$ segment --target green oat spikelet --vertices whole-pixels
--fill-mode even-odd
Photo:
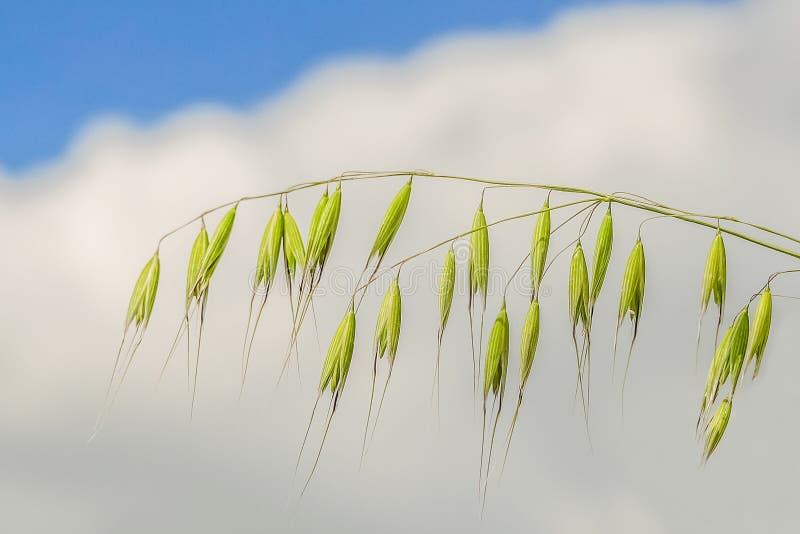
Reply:
[[[98,416],[94,431],[89,441],[93,440],[102,426],[106,416],[117,396],[150,321],[158,289],[160,274],[160,261],[158,248],[153,255],[146,263],[142,269],[133,287],[126,314],[123,335],[115,359],[101,412]],[[115,389],[114,384],[117,376],[121,373]],[[134,330],[129,339],[129,332],[132,325]],[[127,350],[125,350],[126,341],[129,341]]]
[[[238,205],[235,205],[225,214],[216,227],[207,249],[199,270],[198,279],[195,289],[198,293],[203,293],[208,289],[211,279],[226,248],[234,223]]]
[[[702,325],[702,321],[705,315],[712,296],[714,301],[718,308],[718,312],[715,340],[715,345],[718,338],[720,328],[723,318],[725,303],[727,273],[726,262],[726,252],[721,232],[718,229],[709,250],[704,270],[700,299],[696,345],[696,364],[698,358]]]
[[[202,263],[209,246],[209,239],[205,224],[203,221],[200,230],[194,241],[190,254],[187,271],[186,284],[185,304],[187,311],[193,299],[198,301],[201,295],[197,292],[199,276],[202,265]]]
[[[488,396],[491,393],[497,406],[494,416],[493,430],[491,434],[489,452],[487,457],[483,491],[485,504],[486,487],[490,470],[494,439],[502,407],[507,378],[510,330],[505,298],[491,330],[487,346],[484,368],[482,442],[481,451],[481,463],[479,467],[479,491],[481,479],[480,475],[483,471],[484,442],[486,431],[486,413]]]
[[[377,234],[372,248],[368,258],[368,262],[373,258],[378,258],[378,264],[379,264],[395,237],[401,225],[409,203],[411,192],[412,181],[410,178],[396,195],[388,208]]]
[[[160,260],[157,250],[143,268],[134,286],[129,302],[125,323],[126,331],[132,324],[137,328],[146,328],[149,322],[152,312],[158,287],[160,272]]]
[[[735,319],[733,324],[728,356],[728,363],[724,372],[723,370],[723,383],[726,374],[730,373],[731,383],[731,399],[736,391],[747,350],[749,334],[749,321],[748,308],[746,305]]]
[[[319,383],[317,399],[314,404],[306,433],[301,446],[297,461],[296,470],[299,465],[316,409],[318,401],[328,388],[332,394],[331,405],[319,447],[309,475],[301,492],[301,496],[305,493],[312,479],[320,458],[329,429],[337,408],[348,375],[354,349],[356,322],[354,305],[352,301],[350,307],[337,328],[330,344],[326,358],[324,362]]]
[[[722,378],[724,370],[728,363],[729,348],[733,329],[729,328],[724,335],[714,354],[707,376],[702,399],[701,404],[700,412],[697,423],[698,430],[708,411],[716,399],[720,387],[723,381]]]
[[[284,265],[288,283],[292,283],[299,269],[304,269],[306,262],[306,250],[303,241],[302,235],[294,218],[291,214],[287,202],[283,210],[283,240]]]
[[[373,436],[382,410],[382,406],[392,373],[399,342],[402,315],[401,296],[399,285],[399,271],[381,303],[375,329],[373,347],[374,354],[372,376],[372,382],[369,407],[362,446],[362,462],[366,452],[367,438],[371,416],[376,382],[378,361],[386,355],[388,362],[388,372],[381,396],[373,427]]]
[[[580,388],[582,404],[587,418],[588,414],[586,404],[587,400],[584,389],[583,371],[589,324],[588,316],[589,296],[589,287],[588,272],[584,253],[580,241],[578,241],[573,252],[570,265],[570,272],[568,284],[568,305],[572,331],[572,337],[576,358],[578,376],[577,381]],[[583,348],[578,347],[577,330],[580,325],[584,337]]]
[[[589,297],[588,303],[589,311],[589,322],[593,315],[594,307],[597,300],[602,289],[609,264],[613,245],[613,222],[612,217],[611,206],[610,203],[598,230],[595,246],[592,265],[592,276],[590,280]]]
[[[534,298],[530,303],[523,325],[520,346],[520,383],[517,401],[506,442],[506,450],[503,463],[503,471],[507,460],[511,442],[526,387],[531,371],[538,343],[540,330],[540,306],[538,298]]]
[[[732,407],[732,402],[730,398],[724,399],[711,419],[706,429],[706,435],[703,456],[703,463],[706,463],[717,447],[723,436],[729,421]]]
[[[263,233],[261,243],[257,255],[255,274],[250,302],[242,356],[242,379],[240,389],[240,396],[243,390],[255,335],[271,289],[279,268],[279,259],[284,233],[284,212],[279,199],[278,205],[268,220]],[[259,290],[263,294],[253,321],[253,306]]]
[[[546,265],[546,261],[550,238],[551,228],[551,216],[549,202],[549,193],[537,217],[532,238],[531,251],[530,257],[531,263],[531,274],[532,298],[538,294]]]
[[[437,336],[437,351],[434,378],[434,387],[438,406],[439,392],[440,362],[443,337],[449,319],[454,293],[456,275],[455,254],[452,244],[445,257],[439,281],[438,295],[439,299],[439,326]]]
[[[580,241],[578,241],[573,253],[570,266],[570,273],[568,287],[569,310],[574,339],[577,326],[581,324],[586,328],[588,320],[589,285],[588,272],[584,253]]]
[[[772,295],[768,284],[759,300],[753,320],[752,325],[752,332],[750,336],[750,341],[747,353],[747,369],[752,359],[756,360],[752,377],[754,380],[758,375],[771,328],[772,310]]]
[[[199,322],[192,394],[190,416],[192,416],[195,403],[200,352],[206,307],[210,283],[228,243],[233,228],[238,206],[238,202],[224,215],[216,227],[207,247],[199,268],[196,281],[191,292],[196,295],[196,305],[199,312]]]
[[[626,316],[630,317],[633,329],[627,358],[622,388],[623,395],[633,346],[638,332],[638,327],[642,309],[645,287],[645,256],[641,237],[639,236],[629,256],[623,277],[622,289],[620,295],[619,307],[614,346],[614,360],[616,355],[617,336],[622,323]]]
[[[209,239],[204,220],[201,218],[201,228],[193,243],[190,253],[187,269],[185,297],[185,312],[177,332],[161,370],[162,377],[185,330],[187,335],[187,384],[191,387],[191,371],[190,356],[191,352],[189,331],[190,307],[194,303],[199,307],[202,303],[205,293],[200,294],[198,282],[203,260],[209,245]]]
[[[481,198],[480,204],[474,216],[470,236],[470,254],[468,262],[468,277],[470,289],[468,301],[468,309],[471,341],[472,345],[474,385],[476,391],[478,386],[478,378],[480,370],[480,362],[475,350],[473,319],[475,305],[474,301],[476,295],[481,295],[482,299],[481,318],[479,332],[479,348],[482,344],[483,326],[488,288],[489,244],[488,229],[483,209],[483,198]]]
[[[316,226],[316,232],[313,232],[314,227],[312,221],[312,234],[310,234],[308,248],[308,261],[314,270],[321,270],[324,266],[332,247],[337,232],[342,200],[341,184],[339,184],[334,192],[325,203]]]

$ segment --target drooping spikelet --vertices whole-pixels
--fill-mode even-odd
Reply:
[[[619,307],[614,346],[614,359],[616,355],[616,339],[621,325],[626,316],[630,317],[633,327],[623,381],[623,392],[625,384],[633,347],[638,331],[638,327],[642,309],[645,289],[645,256],[642,242],[639,236],[629,256],[623,277],[622,288],[620,295]]]
[[[389,363],[389,368],[373,426],[373,435],[377,425],[385,396],[391,377],[399,342],[402,315],[401,296],[399,285],[399,271],[382,301],[376,323],[373,347],[374,357],[372,382],[369,407],[362,446],[362,462],[366,452],[368,431],[369,429],[374,399],[378,360],[386,355]]]
[[[728,359],[728,367],[731,379],[732,395],[735,394],[736,389],[739,382],[740,374],[745,360],[749,336],[749,323],[748,308],[746,305],[742,311],[738,314],[731,328],[733,329],[730,344]]]
[[[302,235],[294,218],[291,214],[287,203],[284,208],[283,213],[283,240],[284,264],[287,277],[290,282],[294,280],[298,269],[302,270],[305,266],[306,260],[306,250],[303,242]]]
[[[723,436],[729,421],[732,407],[732,403],[730,399],[726,398],[722,402],[714,415],[711,419],[706,429],[706,435],[702,461],[706,462],[716,449]]]
[[[397,351],[400,333],[401,321],[401,294],[399,286],[399,272],[389,289],[384,297],[380,307],[375,331],[374,350],[378,358],[382,358],[387,355],[390,365],[393,365]]]
[[[490,440],[489,454],[486,463],[485,481],[483,490],[485,503],[486,485],[488,479],[492,457],[493,445],[499,418],[502,408],[507,376],[508,364],[510,331],[505,299],[504,297],[502,306],[495,320],[489,337],[484,368],[483,403],[483,419],[481,457],[481,464],[479,468],[479,473],[483,473],[483,460],[486,420],[487,401],[490,391],[498,407],[493,415],[494,423]],[[479,490],[481,478],[479,476]]]
[[[268,221],[263,234],[257,257],[255,276],[254,291],[263,285],[266,290],[265,297],[278,271],[278,264],[280,251],[284,233],[284,218],[283,211],[280,204],[275,210]]]
[[[437,395],[437,405],[438,400],[440,369],[441,352],[444,333],[449,319],[454,293],[456,275],[455,254],[452,245],[445,257],[439,280],[438,294],[439,300],[439,326],[437,336],[437,352],[434,377],[434,390]]]
[[[225,250],[232,230],[238,205],[234,205],[223,217],[217,226],[211,239],[200,267],[196,286],[194,289],[200,294],[204,293],[208,288],[212,277]]]
[[[724,307],[726,288],[726,253],[723,239],[720,231],[718,230],[710,247],[704,271],[700,305],[700,315],[703,316],[706,311],[712,295],[715,303],[719,308],[721,314]]]
[[[523,326],[520,347],[520,397],[524,390],[531,372],[539,337],[540,323],[540,307],[538,299],[534,299],[529,306]]]
[[[395,237],[401,225],[409,203],[411,192],[411,186],[412,182],[410,178],[407,183],[400,189],[392,201],[386,213],[376,236],[372,249],[368,258],[368,262],[373,258],[378,258],[379,264]]]
[[[752,323],[752,332],[750,336],[750,342],[747,354],[747,366],[749,366],[751,360],[755,359],[755,365],[753,373],[753,379],[756,378],[759,372],[770,331],[772,314],[772,295],[769,286],[767,286],[760,297]]]
[[[160,261],[158,251],[156,251],[143,268],[134,286],[129,302],[125,323],[126,331],[132,324],[137,328],[143,329],[147,327],[151,316],[157,292],[160,274]]]
[[[548,195],[537,217],[532,238],[530,259],[531,261],[531,274],[532,298],[538,294],[545,269],[551,229],[551,218]]]
[[[187,311],[193,300],[199,301],[202,295],[197,292],[199,275],[203,260],[209,245],[209,238],[204,221],[191,249],[187,270],[185,305]]]
[[[582,323],[584,327],[584,333],[588,323],[588,311],[589,289],[588,273],[584,254],[580,241],[576,245],[571,260],[568,287],[569,311],[574,337],[577,326]]]
[[[474,302],[476,294],[482,296],[482,304],[478,340],[479,351],[482,344],[483,332],[483,322],[485,311],[488,286],[489,246],[488,229],[483,209],[483,200],[482,198],[473,220],[470,236],[470,254],[468,264],[468,277],[470,288],[468,303],[469,320],[473,359],[473,367],[474,387],[477,394],[480,369],[480,359],[475,349],[475,336],[473,326]]]
[[[721,232],[718,229],[709,250],[705,266],[701,291],[696,344],[696,362],[699,354],[702,322],[712,296],[718,308],[718,312],[715,340],[715,344],[718,337],[719,331],[723,318],[725,303],[727,271],[726,266],[726,252]]]
[[[590,281],[589,296],[589,320],[591,323],[591,319],[596,301],[602,289],[609,264],[612,251],[613,241],[613,225],[611,209],[610,203],[599,228],[596,240],[593,258],[592,269],[592,276]]]
[[[343,389],[349,370],[354,348],[355,331],[356,323],[353,304],[343,318],[333,336],[322,370],[319,385],[320,394],[328,387],[332,393],[339,395]]]
[[[279,201],[278,205],[266,224],[257,256],[254,280],[243,347],[242,376],[241,388],[243,389],[249,364],[249,359],[258,326],[271,289],[279,268],[279,257],[285,229],[284,212]],[[263,293],[253,322],[253,304],[259,291]]]
[[[470,237],[470,254],[468,268],[472,296],[479,294],[485,299],[488,289],[489,244],[487,224],[483,209],[483,200],[480,204],[473,219],[472,230]]]

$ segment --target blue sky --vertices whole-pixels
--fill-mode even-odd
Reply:
[[[525,0],[498,2],[470,0],[432,2],[413,0],[376,2],[360,0],[313,1],[231,2],[200,0],[192,2],[159,2],[148,0],[128,3],[91,1],[47,2],[33,0],[0,3],[0,150],[0,165],[15,172],[59,156],[75,132],[91,118],[103,114],[121,114],[140,122],[152,121],[193,102],[210,101],[236,107],[249,106],[286,86],[309,68],[332,57],[350,53],[400,54],[435,36],[455,31],[538,27],[563,10],[579,5],[614,3],[610,0]]]

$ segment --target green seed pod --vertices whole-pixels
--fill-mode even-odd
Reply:
[[[193,244],[190,254],[187,271],[186,286],[185,305],[187,309],[193,299],[199,299],[201,295],[197,293],[199,276],[203,260],[209,245],[209,237],[204,222],[202,222],[200,230]]]
[[[369,261],[374,257],[382,258],[385,254],[399,230],[409,203],[411,192],[411,178],[396,195],[388,208],[375,239],[372,249],[369,256]]]
[[[722,310],[724,305],[726,290],[726,254],[722,234],[718,231],[711,245],[708,255],[704,271],[703,282],[701,293],[701,308],[700,312],[701,316],[706,312],[712,293],[713,295],[715,304]]]
[[[486,355],[484,374],[484,389],[483,396],[485,401],[490,390],[495,396],[499,395],[502,397],[505,388],[508,364],[509,342],[509,323],[504,299],[503,304],[494,323],[489,337]]]
[[[621,324],[626,314],[629,313],[634,323],[634,329],[638,324],[643,302],[645,283],[645,259],[642,241],[638,238],[629,256],[624,275],[620,299],[618,317],[618,326]]]
[[[485,300],[488,288],[489,245],[488,229],[482,206],[482,199],[473,220],[472,231],[470,235],[470,246],[469,275],[472,294],[481,294]]]
[[[338,227],[341,208],[341,185],[339,185],[335,191],[326,202],[318,223],[318,231],[313,242],[309,241],[309,262],[313,267],[323,268],[332,247]]]
[[[717,348],[708,372],[701,405],[700,416],[700,420],[704,417],[708,408],[712,405],[716,398],[720,386],[724,381],[723,376],[726,371],[729,359],[730,345],[733,329],[729,328],[725,333],[720,344]]]
[[[389,362],[393,365],[397,351],[401,326],[401,295],[399,287],[399,272],[397,277],[395,278],[389,290],[384,297],[379,312],[375,330],[374,351],[379,358],[383,358],[384,354],[388,355]]]
[[[588,273],[585,258],[581,244],[578,242],[574,250],[570,266],[570,273],[568,287],[569,311],[573,329],[577,326],[579,322],[583,322],[584,326],[588,326],[588,300],[589,290]]]
[[[745,358],[748,343],[749,329],[749,324],[748,307],[746,306],[737,316],[733,323],[728,356],[728,363],[727,367],[730,373],[732,390],[731,397],[735,393],[739,380],[740,374]]]
[[[549,245],[551,228],[551,218],[548,195],[537,217],[532,238],[531,251],[531,283],[534,295],[538,294],[545,268],[548,249]]]
[[[208,288],[209,284],[228,242],[233,226],[238,205],[234,205],[223,217],[217,226],[211,239],[200,269],[196,291],[199,294],[203,294]]]
[[[752,334],[750,337],[750,343],[747,356],[747,365],[749,365],[751,359],[755,358],[755,365],[753,375],[753,380],[757,377],[762,361],[771,326],[772,310],[772,297],[769,285],[760,297],[754,317],[752,328]]]
[[[452,303],[454,291],[456,273],[454,249],[451,247],[445,258],[439,282],[439,306],[440,314],[439,337],[441,339],[448,321]]]
[[[160,260],[157,250],[149,261],[144,266],[134,286],[127,311],[125,325],[126,330],[132,323],[137,327],[143,326],[145,329],[149,322],[151,316],[158,287],[160,272]]]
[[[538,343],[540,326],[540,307],[538,297],[531,301],[523,326],[520,347],[520,391],[524,390],[531,371]]]
[[[708,460],[715,450],[723,436],[729,421],[731,413],[732,403],[729,398],[724,399],[709,423],[706,432],[705,444],[704,448],[703,457],[704,462]]]
[[[279,257],[284,230],[284,221],[283,212],[279,204],[268,221],[263,234],[261,244],[258,252],[255,279],[255,287],[262,285],[269,287],[274,279],[278,269],[278,265]]]
[[[315,259],[311,255],[313,249],[319,249],[321,246],[320,242],[322,238],[320,230],[320,222],[329,198],[327,185],[325,190],[317,204],[310,223],[307,245],[308,245],[307,250],[308,268],[312,270],[319,266],[315,263]]]
[[[319,387],[320,394],[329,386],[332,393],[341,392],[348,373],[354,347],[355,327],[355,316],[353,304],[345,315],[334,334],[323,367]]]
[[[303,242],[302,237],[297,224],[290,212],[287,204],[284,209],[283,214],[283,238],[284,264],[287,275],[290,281],[294,278],[297,268],[303,269],[306,261],[306,251]]]
[[[589,293],[589,306],[590,314],[601,291],[605,278],[609,264],[612,250],[613,240],[613,225],[611,209],[610,203],[598,231],[594,252],[592,268],[592,275]]]

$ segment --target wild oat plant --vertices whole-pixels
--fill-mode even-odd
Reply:
[[[588,434],[592,330],[595,305],[604,287],[614,241],[613,208],[623,208],[651,214],[650,218],[670,218],[710,230],[713,235],[701,281],[697,343],[699,353],[702,324],[712,298],[716,308],[715,349],[700,402],[697,429],[704,442],[701,459],[706,463],[720,443],[729,422],[736,393],[752,363],[754,380],[763,362],[772,320],[772,283],[776,278],[799,270],[773,272],[750,300],[741,306],[719,342],[726,302],[726,257],[724,235],[798,259],[800,253],[780,246],[781,241],[800,243],[798,239],[762,226],[729,217],[695,213],[663,205],[638,195],[622,193],[608,194],[578,188],[418,172],[347,173],[325,180],[300,184],[279,192],[246,197],[209,209],[162,237],[134,285],[103,408],[95,431],[101,426],[123,382],[152,317],[160,273],[159,248],[168,237],[191,226],[200,227],[188,256],[184,314],[164,365],[165,369],[183,336],[187,339],[187,375],[194,405],[205,313],[212,279],[233,230],[239,204],[272,197],[279,201],[268,221],[256,257],[255,277],[243,341],[241,385],[244,389],[253,340],[273,285],[282,273],[288,288],[292,326],[282,370],[283,375],[293,354],[299,363],[297,340],[312,303],[333,246],[342,210],[343,190],[365,180],[406,180],[389,204],[343,318],[333,334],[321,370],[315,403],[296,463],[299,468],[320,400],[327,396],[329,404],[322,434],[301,494],[310,483],[342,395],[353,357],[359,309],[370,285],[388,271],[394,278],[382,301],[374,328],[371,391],[362,445],[362,462],[368,448],[371,427],[375,431],[398,353],[403,313],[399,283],[404,265],[418,257],[446,249],[438,286],[439,316],[435,347],[433,400],[438,407],[440,360],[453,300],[457,270],[465,269],[469,281],[468,310],[476,398],[480,390],[483,417],[478,492],[484,499],[492,464],[494,440],[503,406],[509,367],[509,341],[515,330],[520,339],[519,388],[505,443],[504,466],[536,354],[543,308],[540,294],[544,278],[558,255],[572,248],[568,282],[568,305],[577,374],[575,395],[580,395]],[[402,226],[415,180],[445,181],[477,184],[483,188],[470,229],[434,244],[380,270],[387,253]],[[505,298],[511,279],[505,286],[501,306],[483,348],[484,319],[489,282],[490,246],[488,228],[525,218],[533,219],[530,249],[511,278],[530,262],[530,306],[510,317]],[[634,237],[619,289],[619,306],[613,345],[616,358],[618,333],[624,322],[631,322],[624,376],[627,376],[645,298],[646,263],[641,227]],[[490,188],[524,188],[542,191],[544,201],[541,208],[486,223],[484,192]],[[309,224],[305,244],[299,227],[289,210],[289,199],[298,191],[319,187],[323,191]],[[600,207],[606,208],[594,242],[591,270],[581,244],[594,214]],[[574,218],[582,221],[578,232],[558,253],[548,256],[553,236]],[[457,265],[453,243],[467,237],[471,249],[466,265]],[[205,224],[206,215],[228,209],[209,239]],[[375,387],[379,374],[385,376],[374,417]],[[552,215],[567,214],[560,225],[552,227]],[[197,325],[192,349],[191,324]],[[749,309],[758,298],[751,322]]]

